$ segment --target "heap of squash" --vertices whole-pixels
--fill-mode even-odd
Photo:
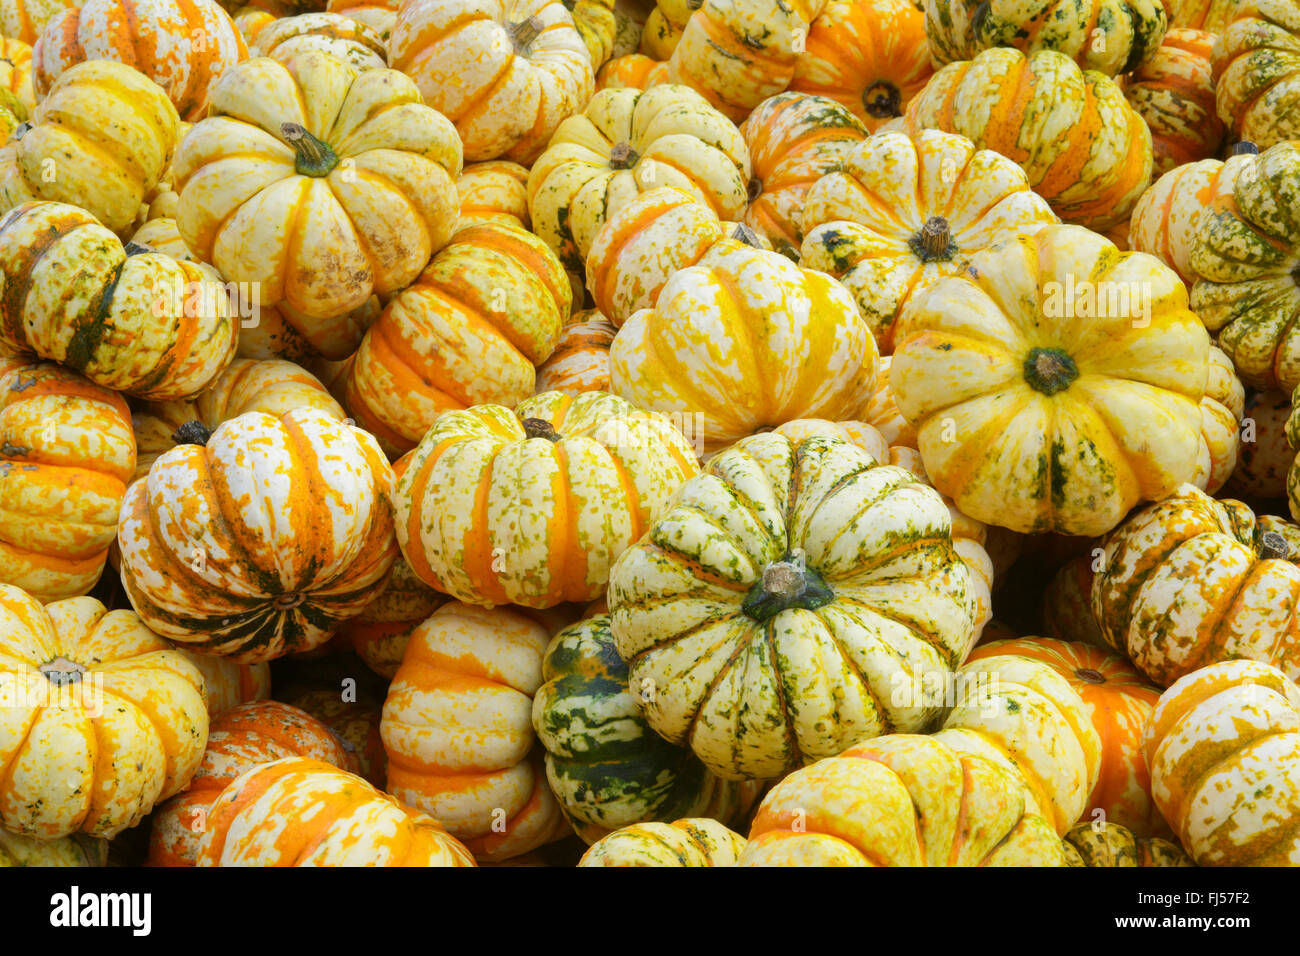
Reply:
[[[1300,525],[1300,416],[1291,407],[1300,379],[1300,0],[1094,0],[1080,5],[906,0],[329,0],[0,0],[0,777],[0,865],[648,865],[1186,866],[1300,864]]]

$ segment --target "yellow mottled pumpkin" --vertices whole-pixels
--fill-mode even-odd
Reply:
[[[1111,530],[1138,501],[1163,499],[1196,473],[1203,443],[1202,403],[1209,378],[1209,339],[1175,274],[1150,255],[1120,252],[1106,239],[1078,226],[1048,226],[975,255],[965,277],[942,278],[920,292],[898,323],[889,379],[899,408],[918,429],[918,448],[934,485],[974,519],[1019,531],[1095,535]]]
[[[35,107],[32,72],[32,47],[20,40],[7,37],[0,37],[0,89],[5,89],[14,95],[30,115]]]
[[[276,20],[261,30],[250,46],[250,55],[260,57],[269,57],[287,65],[294,56],[308,50],[318,50],[332,54],[360,70],[386,68],[386,45],[383,37],[371,27],[360,21],[337,13],[316,12]]]
[[[1,0],[0,5],[0,32],[3,36],[16,39],[30,45],[35,43],[48,22],[64,10],[77,5],[76,0]]]
[[[1213,65],[1218,116],[1238,139],[1254,142],[1262,149],[1290,140],[1300,139],[1300,16],[1300,4],[1293,0],[1243,0],[1235,4],[1231,20],[1224,30],[1214,50]]]
[[[672,823],[652,822],[634,824],[620,829],[596,842],[589,848],[578,863],[579,867],[720,867],[737,865],[746,844],[745,839],[716,821],[708,818],[685,818]]]
[[[514,410],[490,404],[444,414],[424,436],[397,485],[394,496],[399,543],[414,572],[429,585],[460,600],[487,606],[510,603],[537,608],[595,600],[604,594],[611,564],[659,515],[681,483],[698,472],[695,455],[682,434],[667,417],[643,411],[605,392],[590,392],[574,396],[549,391],[520,403]]]
[[[78,597],[42,605],[23,590],[0,584],[0,693],[5,699],[0,711],[0,763],[7,768],[0,785],[0,824],[12,831],[48,840],[80,831],[96,836],[110,837],[138,823],[157,804],[187,786],[208,740],[208,719],[200,672],[128,610],[109,611],[94,598]]]
[[[666,61],[671,55],[690,16],[702,5],[703,0],[655,0],[646,20],[639,47],[641,53],[660,61]]]
[[[1295,866],[1300,859],[1300,836],[1294,823],[1300,814],[1300,689],[1277,669],[1253,661],[1237,660],[1216,663],[1181,678],[1164,693],[1154,711],[1146,736],[1146,756],[1151,769],[1153,798],[1198,866]]]
[[[493,160],[466,165],[457,183],[460,214],[458,228],[490,221],[506,222],[527,230],[530,226],[527,196],[528,168],[506,160]]]
[[[109,841],[79,833],[53,840],[39,839],[0,829],[0,869],[14,867],[62,867],[69,868],[102,867],[107,865]]]
[[[399,0],[330,0],[325,7],[328,12],[340,14],[368,26],[387,42],[397,18],[397,12],[401,4]]]

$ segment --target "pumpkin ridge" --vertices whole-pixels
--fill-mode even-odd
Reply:
[[[10,751],[10,759],[0,770],[0,792],[9,793],[12,781],[12,777],[20,756],[23,752],[40,717],[45,711],[46,707],[33,707],[31,711],[31,719],[24,731],[22,736]]]
[[[854,595],[852,588],[837,591],[837,603],[862,608],[901,627],[937,652],[953,670],[959,667],[961,662],[954,653],[949,651],[936,635],[919,628],[914,622],[902,619],[882,608],[865,603]]]

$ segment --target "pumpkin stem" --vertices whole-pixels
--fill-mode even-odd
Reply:
[[[754,248],[761,248],[761,240],[756,231],[747,225],[742,223],[737,223],[735,228],[732,233],[731,238]]]
[[[541,438],[553,442],[558,442],[560,437],[550,422],[542,419],[529,418],[522,421],[527,438]]]
[[[750,179],[747,185],[747,200],[751,203],[755,202],[762,194],[763,190],[763,186],[762,182],[759,178],[755,177]]]
[[[20,140],[32,129],[33,125],[30,121],[24,121],[17,126],[11,136],[11,140],[16,141]]]
[[[1260,152],[1259,147],[1254,143],[1250,141],[1241,141],[1234,144],[1231,148],[1230,155],[1254,155]]]
[[[123,247],[126,255],[129,257],[135,255],[153,253],[155,250],[145,245],[132,241],[128,241]]]
[[[617,144],[611,149],[609,163],[610,167],[617,170],[631,169],[639,161],[639,156],[628,142],[624,141]]]
[[[199,421],[192,420],[183,424],[173,433],[172,438],[178,445],[189,444],[204,446],[211,437],[211,431]]]
[[[1088,668],[1077,668],[1074,672],[1075,676],[1086,682],[1094,684],[1102,684],[1106,683],[1106,678],[1101,673],[1094,669]]]
[[[1276,531],[1266,531],[1260,537],[1259,555],[1261,559],[1289,560],[1290,555],[1290,547],[1284,536]]]
[[[834,601],[834,593],[821,575],[806,565],[802,552],[793,550],[780,560],[769,564],[764,570],[760,581],[753,586],[742,603],[742,611],[753,620],[764,623],[786,609],[796,608],[812,610],[826,605]]]
[[[952,240],[949,223],[945,218],[938,216],[930,216],[919,232],[911,239],[909,244],[916,255],[924,262],[940,260],[951,260],[956,252],[956,245]]]
[[[277,610],[290,610],[302,604],[305,599],[305,595],[301,592],[287,592],[276,596],[273,600],[273,604]]]
[[[867,87],[862,96],[863,107],[867,114],[877,119],[888,119],[903,115],[901,108],[901,91],[893,84],[884,80],[877,80]]]
[[[1024,363],[1024,378],[1033,388],[1049,396],[1064,390],[1079,376],[1077,366],[1071,357],[1060,349],[1036,347],[1030,351]]]
[[[326,176],[339,164],[339,157],[329,146],[309,132],[300,124],[292,123],[282,123],[281,128],[282,135],[296,151],[295,170],[298,174],[318,178]]]
[[[542,31],[545,25],[540,17],[533,15],[522,21],[508,26],[507,30],[516,49],[521,54],[526,54],[530,45]]]
[[[40,665],[39,669],[49,682],[60,687],[80,682],[88,669],[84,666],[63,656],[59,656],[50,661]]]
[[[701,8],[704,4],[704,0],[687,0],[686,4],[689,10],[695,11]]]

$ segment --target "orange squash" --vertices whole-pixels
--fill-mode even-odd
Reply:
[[[608,88],[615,89],[629,87],[642,90],[659,83],[666,82],[667,72],[667,65],[665,61],[657,60],[639,53],[634,53],[612,59],[602,66],[596,77],[595,91],[599,91]]]
[[[1227,131],[1216,111],[1211,59],[1215,36],[1203,31],[1176,27],[1169,30],[1155,53],[1127,75],[1124,84],[1125,97],[1151,129],[1153,151],[1153,176],[1158,177],[1180,165],[1217,156]]]
[[[568,325],[562,330],[559,343],[549,359],[537,369],[537,392],[557,391],[573,394],[585,392],[610,390],[609,351],[617,330],[597,309],[576,313]]]

